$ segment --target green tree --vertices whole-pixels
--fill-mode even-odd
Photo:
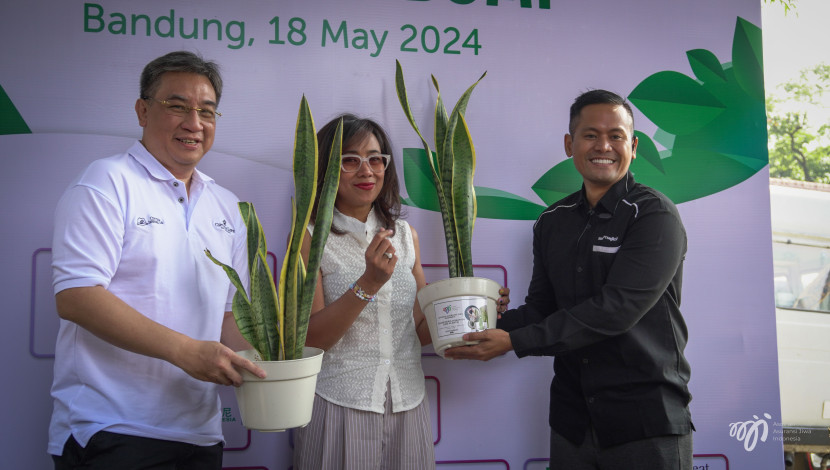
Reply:
[[[762,0],[768,4],[776,4],[782,5],[784,9],[785,15],[791,11],[796,11],[796,0]]]
[[[826,94],[830,94],[830,65],[821,64],[809,69],[803,70],[798,78],[790,81],[781,86],[784,92],[783,96],[770,95],[766,100],[768,120],[770,171],[772,177],[785,178],[815,182],[830,183],[830,122],[815,123],[808,118],[808,108],[822,106],[822,100]],[[792,111],[785,111],[780,108],[797,104],[799,109]]]

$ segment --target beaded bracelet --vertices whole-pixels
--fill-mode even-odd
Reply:
[[[371,295],[367,293],[359,286],[354,282],[348,288],[360,299],[369,302],[376,302],[377,298],[377,294]]]

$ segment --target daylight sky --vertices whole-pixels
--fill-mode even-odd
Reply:
[[[765,76],[765,86],[767,94],[781,95],[777,85],[798,77],[800,70],[823,63],[830,64],[830,37],[827,25],[830,20],[830,0],[795,0],[796,9],[785,15],[783,6],[778,3],[769,4],[762,1],[762,22]],[[825,96],[822,108],[810,113],[810,120],[819,119],[830,120],[830,96]]]

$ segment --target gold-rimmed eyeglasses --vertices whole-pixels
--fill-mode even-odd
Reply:
[[[182,117],[187,116],[192,111],[196,111],[199,118],[202,122],[211,123],[215,123],[217,116],[221,116],[222,114],[212,109],[186,106],[186,105],[178,103],[174,103],[167,100],[161,100],[146,96],[141,99],[147,100],[151,100],[159,103],[164,106],[167,113],[171,115]]]
[[[374,154],[364,157],[358,155],[348,154],[341,155],[341,169],[345,172],[357,172],[365,161],[371,171],[375,173],[382,173],[388,166],[391,156],[384,154]]]

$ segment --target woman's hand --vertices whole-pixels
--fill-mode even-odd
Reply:
[[[502,314],[507,310],[510,299],[509,297],[510,289],[506,287],[504,287],[499,290],[500,297],[497,301],[497,307],[498,319],[502,319]]]
[[[364,272],[357,282],[360,287],[370,295],[377,293],[380,289],[391,277],[398,260],[391,242],[388,238],[394,233],[392,230],[381,229],[373,238],[366,250],[365,255],[365,259],[366,267]]]

